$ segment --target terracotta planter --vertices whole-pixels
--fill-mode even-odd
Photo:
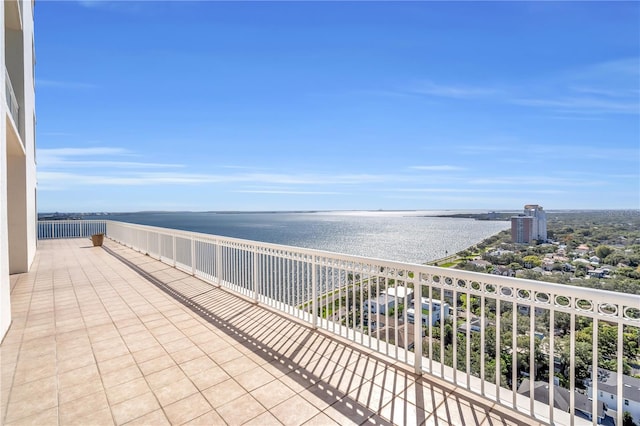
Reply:
[[[100,234],[95,234],[91,236],[91,241],[92,239],[93,246],[102,246],[104,238],[104,234],[102,233],[98,233]]]

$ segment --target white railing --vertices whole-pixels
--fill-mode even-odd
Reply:
[[[412,366],[419,374],[428,373],[545,422],[567,424],[587,422],[574,412],[598,413],[599,398],[589,399],[587,393],[598,396],[599,381],[593,381],[589,389],[587,378],[606,367],[616,378],[616,399],[608,401],[610,409],[617,411],[614,422],[621,425],[627,397],[625,369],[640,358],[639,341],[629,343],[625,336],[637,336],[640,328],[640,296],[420,265],[403,263],[154,227],[107,221],[106,230],[109,238],[185,271],[213,284],[222,286],[370,349]],[[412,304],[410,291],[398,291],[399,286],[430,300],[433,309],[423,311],[424,321],[410,322],[406,311]],[[553,408],[554,397],[568,398],[569,413]],[[379,298],[387,290],[387,305],[383,308],[369,300]],[[548,395],[536,392],[536,381],[548,385]],[[439,306],[441,319],[434,318],[435,306]],[[415,317],[420,318],[420,304],[416,303]],[[587,423],[597,424],[597,415]],[[396,287],[392,295],[387,289]]]
[[[94,234],[106,232],[106,221],[102,220],[39,220],[38,225],[37,234],[39,239],[77,238],[88,237]]]
[[[8,108],[17,129],[19,129],[19,105],[12,85],[8,70],[5,67],[5,82],[6,100]]]

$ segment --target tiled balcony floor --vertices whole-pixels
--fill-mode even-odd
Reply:
[[[152,424],[253,424],[260,425],[339,424],[421,424],[456,425],[537,424],[533,420],[428,376],[417,377],[407,368],[290,319],[110,241],[104,245],[148,273],[146,278],[105,249],[91,247],[87,239],[41,240],[31,273],[11,276],[13,325],[0,347],[2,374],[1,424]],[[152,283],[164,282],[183,296],[209,308],[211,316],[199,314]]]

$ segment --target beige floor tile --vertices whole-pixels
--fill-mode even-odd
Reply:
[[[248,371],[241,374],[231,374],[227,371],[237,382],[247,390],[251,391],[266,384],[276,379],[273,376],[260,367],[257,367],[253,369]]]
[[[182,370],[177,366],[172,366],[172,367],[153,373],[145,377],[150,386],[154,390],[156,390],[170,384],[186,378],[186,376]]]
[[[138,366],[144,375],[146,376],[156,372],[164,370],[168,368],[176,365],[175,361],[167,354],[166,354],[138,364]]]
[[[250,420],[243,425],[245,426],[279,426],[283,424],[269,412],[265,412],[260,415]]]
[[[106,392],[109,402],[112,406],[119,403],[136,397],[143,394],[150,392],[149,386],[144,378],[140,377],[139,378],[114,386],[106,389]]]
[[[129,340],[128,337],[134,335],[128,335],[130,336],[125,336],[125,340],[127,340],[127,346],[130,352],[134,352],[143,350],[151,348],[161,347],[154,337],[139,338],[134,340]]]
[[[199,348],[207,354],[211,355],[212,353],[231,348],[231,345],[225,341],[220,339],[213,339],[207,342],[199,344]]]
[[[152,412],[160,408],[160,407],[153,393],[149,392],[143,394],[114,405],[111,408],[115,422],[118,424],[123,424]]]
[[[110,372],[122,370],[123,369],[135,365],[135,360],[131,354],[126,354],[118,357],[103,361],[98,363],[98,367],[100,371],[103,375]]]
[[[206,389],[202,392],[213,408],[217,408],[227,403],[248,393],[245,389],[232,379],[230,379]]]
[[[341,425],[363,424],[382,425],[389,425],[393,424],[384,419],[370,410],[354,402],[348,398],[344,398],[339,402],[325,409],[323,413],[333,421]]]
[[[154,391],[154,392],[161,406],[165,406],[185,398],[199,391],[187,377],[177,382],[175,382]]]
[[[84,397],[76,399],[72,401],[59,406],[59,416],[61,424],[71,423],[74,419],[81,418],[100,411],[109,408],[106,396],[104,392],[96,392]]]
[[[97,392],[104,392],[104,388],[101,381],[99,377],[97,378],[88,380],[84,382],[70,387],[60,388],[58,393],[59,403],[63,404],[94,393]]]
[[[124,355],[131,353],[126,346],[118,346],[110,349],[108,348],[97,351],[94,350],[94,355],[98,362],[106,361]]]
[[[52,408],[38,412],[38,413],[28,417],[25,417],[15,421],[14,423],[6,423],[6,426],[35,426],[50,425],[54,425],[58,423],[58,410],[57,406]]]
[[[339,426],[356,425],[360,423],[353,423],[348,421],[343,423],[339,423],[331,419],[326,413],[320,413],[308,421],[304,423],[304,426]]]
[[[25,417],[33,416],[57,405],[57,386],[55,377],[33,381],[22,385],[14,386],[9,397],[5,421],[12,422]]]
[[[401,398],[394,399],[381,410],[380,416],[390,421],[394,424],[414,424],[418,425],[423,423],[428,418],[431,413],[427,412],[423,409],[418,408],[414,405]]]
[[[201,391],[213,386],[230,378],[230,376],[220,367],[215,367],[208,370],[203,371],[195,375],[188,376],[192,381]]]
[[[87,425],[96,426],[109,426],[114,424],[110,408],[105,408],[85,415],[70,419],[65,423],[61,422],[61,425],[72,425],[83,426]]]
[[[63,360],[57,361],[57,368],[58,374],[62,373],[86,366],[95,364],[95,360],[91,351],[82,354],[74,357]]]
[[[301,392],[315,384],[315,381],[308,380],[308,377],[305,377],[299,372],[294,371],[280,377],[277,379],[289,387],[295,392],[297,393]]]
[[[171,424],[182,424],[197,418],[212,410],[211,406],[207,401],[199,392],[186,398],[176,402],[164,408],[165,413]]]
[[[229,375],[234,376],[253,370],[258,368],[258,364],[252,361],[248,358],[244,355],[220,365]]]
[[[143,416],[126,423],[127,426],[170,426],[171,424],[167,418],[162,410],[156,410]]]
[[[166,355],[166,352],[164,348],[161,344],[158,344],[141,350],[133,351],[132,353],[133,357],[137,363],[141,363],[157,358],[161,356]]]
[[[348,394],[348,397],[359,404],[364,405],[374,412],[378,413],[383,407],[389,403],[393,397],[393,393],[371,382],[365,382],[363,385]]]
[[[267,384],[259,387],[251,391],[251,395],[264,406],[269,409],[294,396],[295,392],[278,380],[275,380]]]
[[[491,410],[490,408],[482,404],[478,404],[459,397],[455,394],[449,394],[443,403],[437,407],[433,414],[439,419],[450,424],[482,424]]]
[[[189,361],[205,356],[205,353],[196,346],[193,345],[193,343],[189,342],[189,346],[183,349],[180,349],[169,354],[174,360],[177,364],[183,364]],[[182,340],[182,339],[177,342]]]
[[[35,368],[25,367],[17,370],[14,379],[14,383],[18,385],[43,379],[54,377],[56,376],[55,362],[48,365]]]
[[[133,365],[126,367],[119,370],[112,371],[108,373],[102,374],[102,381],[105,388],[110,388],[135,379],[142,377],[142,374],[139,369],[137,365]]]
[[[344,393],[340,392],[323,382],[320,382],[299,393],[300,397],[301,396],[314,405],[317,409],[323,410],[344,398]]]
[[[300,425],[314,417],[320,412],[317,408],[300,396],[297,395],[270,409],[270,413],[276,417],[279,421],[285,425]]]
[[[249,394],[246,394],[217,408],[216,411],[224,420],[227,424],[240,425],[266,412],[265,408]]]
[[[243,355],[238,350],[232,347],[227,347],[223,349],[209,354],[210,358],[218,364],[222,364],[230,361],[237,358],[241,357]]]
[[[163,345],[164,349],[170,354],[183,350],[196,347],[192,341],[188,338],[185,337],[180,339],[169,342]]]
[[[180,366],[185,373],[190,376],[195,375],[201,372],[219,366],[207,356],[201,356],[201,357],[190,360],[180,364]]]

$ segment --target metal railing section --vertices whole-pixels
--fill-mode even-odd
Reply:
[[[5,67],[5,82],[6,100],[9,111],[12,117],[17,129],[19,129],[19,112],[20,108],[13,88],[8,70]]]
[[[106,233],[106,221],[96,220],[39,220],[37,227],[37,235],[38,239],[82,238],[90,236],[99,233]]]
[[[370,349],[412,366],[418,374],[428,373],[546,422],[568,424],[584,422],[598,424],[597,414],[587,421],[588,413],[597,413],[603,402],[598,400],[599,380],[588,380],[606,370],[617,379],[617,398],[607,402],[615,415],[615,424],[622,424],[627,395],[624,385],[630,364],[638,363],[640,341],[625,345],[624,335],[638,335],[640,326],[640,296],[414,264],[410,264],[154,227],[107,221],[106,230],[109,238],[185,271],[206,281],[229,289]],[[553,409],[556,395],[568,400],[569,412]],[[546,392],[536,391],[541,383]]]

